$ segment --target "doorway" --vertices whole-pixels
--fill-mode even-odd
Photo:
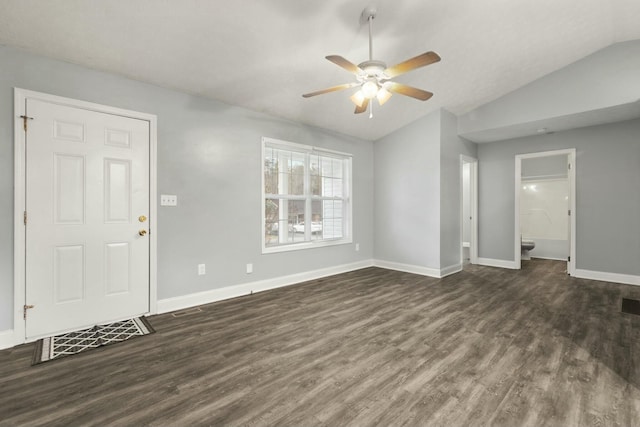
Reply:
[[[564,149],[545,152],[515,155],[515,221],[514,258],[518,269],[522,267],[522,260],[530,257],[563,260],[567,261],[567,274],[574,275],[576,258],[575,251],[576,184],[575,173],[575,149]]]
[[[463,269],[465,264],[477,264],[477,214],[478,208],[477,191],[477,159],[462,155],[460,157],[460,201],[461,211],[460,224],[460,234],[461,238],[460,247],[460,263]]]
[[[156,252],[155,116],[24,90],[16,89],[16,148],[15,197],[16,220],[15,249],[16,265],[14,334],[16,343],[32,341],[39,338],[95,325],[155,312],[156,290],[155,264]]]

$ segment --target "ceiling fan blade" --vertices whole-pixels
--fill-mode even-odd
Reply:
[[[327,59],[335,64],[352,73],[357,74],[362,71],[358,66],[352,63],[346,59],[338,55],[330,55],[325,57]]]
[[[355,82],[353,83],[349,83],[335,86],[321,90],[301,95],[305,98],[313,97],[314,96],[332,92],[346,89],[354,87],[359,85],[359,83]]]
[[[358,114],[366,112],[367,109],[370,101],[368,98],[365,98],[365,99],[361,106],[356,106],[354,113],[354,114]]]
[[[384,73],[388,78],[392,78],[397,76],[408,72],[418,68],[426,66],[441,60],[440,56],[436,53],[431,51],[422,54],[410,59],[395,65],[387,68]]]
[[[398,83],[392,82],[386,82],[385,87],[388,91],[411,97],[423,101],[430,99],[433,95],[433,93],[416,88],[406,85]]]

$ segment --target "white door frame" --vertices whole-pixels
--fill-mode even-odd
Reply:
[[[25,322],[23,318],[23,308],[26,303],[26,295],[25,268],[26,264],[24,216],[25,208],[26,176],[26,157],[24,123],[22,117],[25,113],[26,99],[34,99],[61,105],[148,121],[150,133],[149,172],[150,176],[149,201],[150,205],[149,240],[150,247],[149,254],[149,270],[150,289],[149,314],[157,314],[157,236],[158,232],[157,209],[157,116],[88,102],[32,91],[18,88],[14,88],[14,137],[15,141],[14,150],[15,155],[14,164],[14,321],[13,336],[14,345],[18,345],[26,342],[25,333]]]
[[[524,154],[515,155],[515,207],[514,250],[514,259],[516,264],[515,269],[521,269],[521,252],[520,229],[520,196],[521,182],[522,160],[526,159],[553,156],[562,155],[568,155],[570,167],[568,171],[570,199],[570,249],[567,273],[572,276],[575,276],[576,256],[576,152],[576,148]]]
[[[470,241],[470,263],[474,265],[478,263],[478,203],[478,159],[464,155],[460,155],[460,265],[463,266],[463,248],[462,244],[463,226],[463,183],[462,179],[463,169],[463,165],[466,163],[470,164],[470,189],[471,201],[470,206],[472,221],[471,219]]]

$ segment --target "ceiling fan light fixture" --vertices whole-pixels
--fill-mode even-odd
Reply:
[[[378,93],[379,89],[378,83],[373,79],[370,79],[363,84],[361,90],[365,98],[370,99],[374,98]]]
[[[358,107],[362,107],[366,98],[365,97],[361,89],[356,92],[350,98],[353,103]]]
[[[410,97],[422,101],[426,101],[432,97],[433,93],[390,80],[411,71],[437,62],[441,60],[440,56],[435,52],[429,51],[389,67],[387,67],[385,62],[373,59],[373,48],[372,23],[378,11],[373,7],[364,8],[361,18],[361,24],[368,23],[369,31],[369,59],[357,65],[339,55],[331,55],[324,57],[336,65],[351,73],[355,76],[355,82],[340,85],[301,95],[306,98],[327,93],[351,88],[359,86],[359,90],[350,97],[351,101],[356,105],[355,114],[360,114],[369,109],[371,118],[373,105],[370,101],[376,97],[380,106],[386,103],[394,93]]]
[[[378,100],[380,106],[381,106],[389,100],[392,95],[392,93],[385,88],[383,87],[377,92],[376,96]]]

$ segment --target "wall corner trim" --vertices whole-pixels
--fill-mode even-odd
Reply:
[[[14,331],[15,330],[3,330],[5,331],[0,331],[0,350],[13,347],[14,346],[20,344],[15,342]]]
[[[157,304],[157,313],[160,314],[188,308],[223,300],[247,295],[254,293],[287,286],[292,285],[311,280],[352,271],[373,266],[374,264],[372,260],[366,260],[358,262],[329,267],[311,271],[246,283],[175,297],[159,300]]]
[[[515,261],[504,260],[485,258],[478,257],[477,264],[485,266],[502,268],[511,269],[519,269]]]
[[[640,276],[606,272],[594,271],[582,269],[576,269],[573,277],[584,279],[603,281],[624,284],[640,286]]]
[[[463,270],[463,265],[459,263],[457,264],[452,265],[440,269],[440,277],[443,278],[450,275],[460,272]]]
[[[463,267],[459,264],[446,267],[443,269],[439,269],[420,266],[375,259],[372,264],[377,267],[416,274],[436,278],[442,278],[451,274],[461,271]]]

